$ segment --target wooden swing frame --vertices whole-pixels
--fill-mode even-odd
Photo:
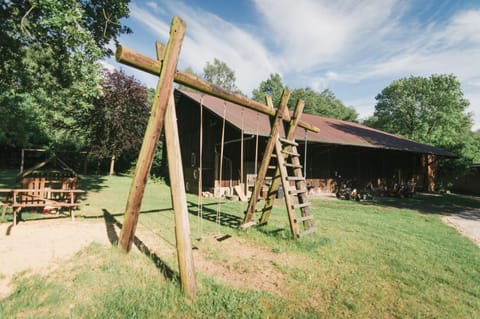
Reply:
[[[119,239],[119,248],[126,252],[131,250],[146,185],[156,146],[164,125],[170,181],[172,201],[175,218],[175,229],[177,252],[181,284],[184,291],[188,297],[192,298],[196,297],[196,283],[186,197],[180,147],[173,92],[173,81],[199,91],[246,107],[271,116],[276,116],[277,110],[273,108],[218,87],[185,72],[177,71],[177,66],[187,24],[178,17],[173,17],[170,28],[170,37],[166,46],[156,42],[157,59],[153,59],[122,46],[117,47],[116,57],[117,61],[152,74],[159,77],[150,116],[138,158],[134,177],[132,181],[124,215],[124,220]],[[299,126],[315,132],[320,131],[316,127],[304,122],[298,122]],[[282,116],[283,120],[288,122],[292,119],[287,111]]]

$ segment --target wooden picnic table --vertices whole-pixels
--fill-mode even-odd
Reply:
[[[54,209],[69,208],[72,220],[74,220],[73,208],[80,205],[76,202],[76,194],[86,193],[84,190],[76,189],[52,189],[48,188],[38,189],[35,188],[31,189],[21,189],[11,188],[9,189],[0,189],[0,193],[6,194],[6,202],[0,202],[0,205],[3,206],[2,211],[2,217],[4,217],[6,212],[7,207],[11,207],[13,210],[13,225],[16,225],[16,217],[22,208],[39,207]]]

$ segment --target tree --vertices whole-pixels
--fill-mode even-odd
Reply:
[[[294,89],[291,94],[288,104],[289,109],[293,110],[298,100],[301,99],[305,102],[304,112],[317,115],[349,121],[357,121],[358,115],[354,109],[350,107],[346,107],[340,100],[336,98],[334,94],[331,90],[327,89],[320,93],[315,91],[309,87],[306,88]],[[270,78],[261,82],[258,88],[252,91],[252,99],[261,103],[265,103],[265,96],[267,95],[271,96],[274,106],[277,107],[280,103],[283,90],[288,88],[283,82],[281,76],[277,73],[273,74],[270,74]]]
[[[464,171],[467,165],[472,162],[479,150],[476,145],[472,131],[472,119],[470,114],[465,112],[470,102],[464,98],[460,83],[454,75],[432,75],[428,77],[413,76],[394,81],[376,96],[377,103],[375,107],[374,117],[365,122],[370,126],[420,142],[442,148],[457,154],[461,157],[456,160],[443,161],[439,168],[439,173],[455,170],[459,172]]]
[[[148,105],[148,96],[146,87],[142,86],[133,76],[126,76],[124,72],[116,70],[110,73],[104,69],[104,79],[102,85],[103,95],[95,101],[94,106],[87,115],[83,117],[83,127],[88,133],[88,141],[90,153],[97,157],[102,158],[109,157],[111,161],[110,170],[110,175],[114,174],[114,170],[115,160],[130,153],[136,155],[141,145],[144,133],[148,120],[150,108]]]
[[[111,52],[107,46],[110,41],[116,41],[118,35],[130,31],[119,23],[120,19],[128,15],[128,1],[116,0],[53,1],[48,0],[13,0],[0,2],[0,53],[2,60],[0,67],[0,99],[2,121],[15,122],[15,126],[0,126],[0,142],[18,146],[49,144],[57,145],[70,141],[82,142],[81,131],[75,131],[76,116],[91,107],[93,101],[101,92],[98,60]],[[38,133],[31,135],[29,131]]]
[[[232,92],[240,92],[235,83],[236,80],[235,72],[227,66],[228,65],[215,57],[213,64],[207,62],[203,70],[203,78],[207,81],[213,84]]]
[[[293,108],[298,99],[304,100],[305,104],[304,113],[313,114],[331,118],[354,122],[358,122],[358,113],[351,107],[345,106],[334,94],[330,89],[326,89],[320,93],[319,93],[308,87],[307,88],[297,89],[293,90],[289,103],[289,109]]]
[[[259,88],[252,90],[252,99],[261,103],[265,103],[265,95],[269,95],[272,99],[274,106],[278,106],[280,103],[281,97],[283,90],[287,88],[283,83],[281,76],[277,73],[273,74],[270,74],[270,78],[260,83]]]
[[[377,103],[374,114],[376,118],[374,127],[424,143],[448,149],[457,144],[460,138],[467,132],[471,131],[472,123],[471,115],[465,113],[470,102],[464,98],[460,83],[454,75],[433,75],[427,78],[413,76],[394,81],[376,96]]]

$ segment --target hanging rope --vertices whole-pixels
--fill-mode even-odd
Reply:
[[[249,182],[244,180],[244,109],[242,106],[241,117],[241,139],[240,160],[240,167],[241,165],[240,174],[240,178],[241,192],[244,192],[244,196],[247,197],[248,190],[247,183],[247,182]],[[246,202],[240,196],[241,202],[241,212],[244,212],[246,209],[245,204]]]
[[[197,212],[197,223],[199,234],[199,238],[201,238],[203,234],[203,101],[204,97],[202,94],[200,101],[200,122],[199,145],[199,152],[198,185]]]
[[[305,181],[307,177],[307,149],[308,137],[308,133],[307,129],[305,129],[305,133],[304,148],[304,177]]]
[[[222,187],[223,175],[223,163],[224,145],[225,131],[226,117],[226,113],[227,107],[226,102],[224,102],[224,106],[223,121],[222,126],[221,143],[221,147],[219,168],[219,175],[220,191]],[[221,200],[220,196],[217,201],[216,220],[217,234],[220,234],[221,210]]]
[[[240,184],[242,184],[243,186],[244,181],[243,176],[244,178],[244,109],[242,106],[241,117],[241,143],[240,148],[241,146],[240,153]]]
[[[257,170],[258,162],[258,154],[259,136],[259,130],[258,126],[259,122],[259,112],[256,112],[256,134],[255,155],[254,172],[256,176],[258,174]]]

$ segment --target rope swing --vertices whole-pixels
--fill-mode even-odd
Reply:
[[[200,122],[199,145],[199,157],[198,180],[198,190],[197,207],[198,211],[197,218],[197,223],[199,234],[199,238],[201,238],[203,234],[203,103],[204,95],[202,95],[200,101]]]
[[[257,165],[258,167],[258,155],[259,137],[259,130],[258,126],[259,122],[259,114],[257,111],[256,116],[256,132],[255,151],[255,155],[254,172],[256,177],[258,173],[258,172],[257,169],[258,171]]]
[[[219,179],[220,189],[221,191],[223,176],[223,164],[224,150],[225,128],[226,120],[226,116],[227,106],[225,101],[224,104],[223,121],[222,125],[221,144],[220,160],[219,167]],[[219,196],[217,201],[216,218],[217,235],[220,235],[221,210],[221,195],[222,194],[219,194],[220,196]]]

